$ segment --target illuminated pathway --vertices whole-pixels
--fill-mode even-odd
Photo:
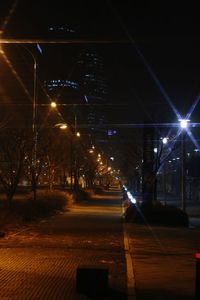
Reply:
[[[108,299],[124,299],[124,293],[126,290],[126,265],[124,253],[123,227],[121,215],[121,194],[112,192],[102,196],[98,196],[89,203],[79,206],[73,208],[48,220],[44,220],[35,226],[32,225],[20,232],[13,232],[5,238],[0,241],[0,299],[23,299],[27,300],[32,299],[57,299],[61,300],[80,299],[89,299],[84,296],[76,294],[75,285],[76,281],[75,279],[76,269],[79,264],[87,264],[108,266],[109,270],[109,285],[111,292]]]

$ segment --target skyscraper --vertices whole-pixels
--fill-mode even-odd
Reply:
[[[82,51],[79,57],[77,70],[79,79],[77,80],[79,83],[81,88],[85,103],[89,105],[87,120],[88,124],[98,126],[105,122],[105,113],[103,107],[106,102],[108,93],[108,88],[105,77],[104,70],[103,58],[94,50],[90,48]]]
[[[58,102],[66,104],[69,103],[78,105],[76,111],[81,121],[87,124],[92,131],[97,129],[101,124],[105,123],[105,108],[104,106],[106,102],[108,93],[108,86],[105,78],[103,58],[93,47],[83,48],[82,46],[76,47],[73,45],[64,45],[62,51],[52,46],[47,49],[48,53],[48,57],[52,55],[51,63],[55,65],[54,77],[44,79],[44,86],[50,95],[58,100]],[[54,38],[68,38],[73,39],[76,35],[80,36],[80,33],[66,25],[52,25],[48,27],[49,35]],[[68,51],[71,52],[69,56],[67,55]]]

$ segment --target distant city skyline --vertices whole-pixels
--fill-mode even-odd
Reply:
[[[41,37],[48,39],[51,32],[50,28],[61,29],[67,33],[67,37],[78,38],[100,39],[100,38],[129,40],[129,44],[93,45],[95,50],[104,58],[105,68],[111,93],[110,98],[112,103],[128,103],[128,109],[121,105],[120,112],[118,107],[113,107],[113,113],[120,122],[123,114],[132,122],[140,122],[147,119],[156,119],[155,113],[158,107],[166,112],[163,114],[169,121],[174,121],[176,117],[172,109],[159,89],[158,85],[152,77],[147,67],[138,55],[135,44],[143,55],[149,66],[172,101],[182,115],[186,114],[199,92],[199,68],[200,62],[199,51],[200,46],[198,38],[199,19],[194,16],[195,7],[183,5],[177,11],[174,5],[172,11],[169,4],[164,10],[161,4],[157,6],[158,13],[153,12],[153,4],[134,4],[131,0],[122,5],[111,1],[102,1],[98,4],[91,1],[76,1],[68,3],[67,8],[64,1],[57,1],[56,5],[47,1],[28,1],[20,0],[17,4],[3,31],[3,37],[24,37],[28,38]],[[55,57],[56,64],[63,67],[63,72],[70,72],[77,55],[86,45],[72,45],[41,45],[42,48],[49,48],[53,53],[56,48],[61,54]],[[2,23],[8,15],[13,1],[8,1],[0,4]],[[52,79],[56,71],[49,60],[46,74],[52,72]],[[198,106],[193,115],[197,120],[199,112]],[[62,52],[66,56],[64,62]],[[159,113],[157,119],[159,120]]]

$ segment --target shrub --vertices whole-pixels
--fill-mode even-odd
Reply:
[[[76,203],[77,202],[87,201],[91,198],[92,192],[92,191],[88,189],[81,190],[83,189],[78,189],[78,190],[73,192],[73,195]]]
[[[128,207],[125,213],[125,220],[128,222],[144,223],[146,221],[145,220],[149,223],[153,225],[168,226],[181,226],[188,227],[189,224],[188,215],[178,208],[174,206],[167,205],[163,205],[159,202],[155,204],[150,208],[146,209],[142,207],[136,207],[136,205],[132,204]]]
[[[97,186],[93,188],[94,193],[97,194],[101,195],[103,192],[104,191],[102,187]]]
[[[72,204],[74,200],[72,196],[68,193],[66,192],[54,191],[38,191],[36,201],[33,201],[30,197],[22,200],[20,201],[14,201],[13,204],[12,209],[16,214],[21,216],[22,217],[24,221],[31,221],[39,218],[46,217],[47,217],[53,214],[57,211],[62,210],[66,207],[66,205]]]

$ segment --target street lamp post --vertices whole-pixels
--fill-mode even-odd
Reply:
[[[33,130],[34,148],[33,153],[33,199],[35,202],[36,198],[37,183],[36,174],[36,170],[37,152],[37,136],[36,119],[36,102],[37,84],[37,62],[33,54],[32,55],[32,56],[34,60],[34,84],[33,109],[33,122],[32,126]]]
[[[31,56],[33,60],[33,102],[32,109],[33,107],[32,116],[32,125],[33,139],[33,143],[32,162],[32,181],[33,195],[34,201],[36,198],[36,170],[37,152],[37,137],[36,118],[36,107],[37,89],[37,62],[35,57],[33,54],[24,44],[20,43],[20,46],[26,50]],[[0,49],[0,52],[3,53],[3,51],[4,50]]]
[[[81,133],[77,132],[77,118],[76,111],[73,113],[75,113],[74,118],[74,189],[77,190],[78,188],[78,177],[79,177],[78,173],[77,156],[77,138],[81,137],[80,136],[80,134]]]
[[[77,190],[78,186],[78,173],[77,154],[77,142],[81,135],[79,131],[77,131],[77,117],[75,107],[74,108],[74,130],[71,135],[70,144],[70,186],[71,190],[72,190],[74,186],[74,190]]]
[[[20,44],[31,56],[33,60],[33,108],[32,125],[32,129],[34,134],[36,134],[36,106],[37,90],[37,62],[36,58],[33,54],[27,47],[22,44]]]
[[[181,193],[182,205],[182,209],[185,213],[186,207],[186,152],[185,135],[185,131],[182,132],[181,145],[181,178]]]
[[[34,202],[36,199],[36,193],[37,185],[36,172],[37,152],[37,137],[36,118],[37,112],[36,108],[37,94],[37,61],[35,57],[31,51],[25,46],[21,44],[20,44],[31,56],[33,60],[33,97],[32,116],[32,124],[33,140],[34,146],[33,144],[32,163],[32,180],[33,198]]]
[[[166,160],[163,165],[163,182],[164,198],[164,203],[166,206],[167,192],[166,181],[167,175],[167,171]],[[169,137],[168,139],[168,137],[164,137],[162,140],[163,145],[166,145],[168,142]]]
[[[185,119],[181,119],[179,120],[180,124],[181,129],[182,127],[181,138],[181,195],[182,209],[185,213],[186,207],[186,143],[185,145],[186,130],[188,126],[188,122],[191,120]]]

